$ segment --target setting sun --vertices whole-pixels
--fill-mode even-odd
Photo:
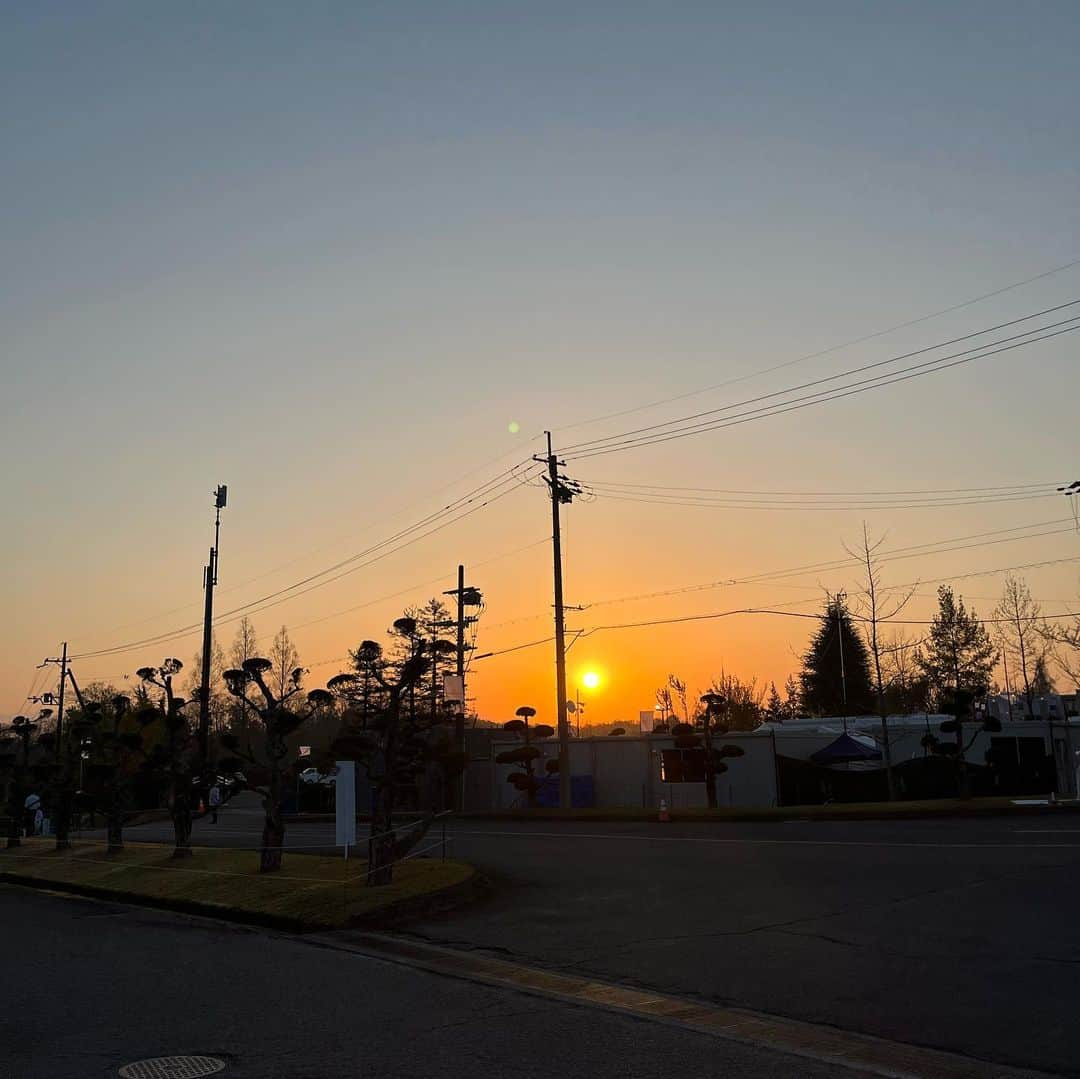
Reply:
[[[598,687],[601,681],[600,675],[594,671],[587,671],[582,678],[582,684],[589,689],[594,689]]]

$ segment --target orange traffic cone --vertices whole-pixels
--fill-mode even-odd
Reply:
[[[205,806],[203,801],[200,797],[200,800],[198,804],[197,813],[201,815],[205,813]]]
[[[670,818],[669,809],[666,800],[662,799],[659,806],[659,822],[669,822]]]

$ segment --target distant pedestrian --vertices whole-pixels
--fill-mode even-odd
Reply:
[[[215,783],[211,788],[209,794],[209,806],[211,813],[212,823],[216,824],[218,820],[218,814],[222,799],[221,790],[219,784]]]
[[[32,835],[38,834],[38,817],[41,812],[41,800],[39,795],[31,792],[24,801],[24,823],[23,834]]]

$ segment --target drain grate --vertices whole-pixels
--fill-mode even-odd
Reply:
[[[218,1058],[206,1056],[171,1056],[142,1060],[125,1065],[119,1069],[120,1079],[198,1079],[216,1074],[224,1070],[225,1062]]]

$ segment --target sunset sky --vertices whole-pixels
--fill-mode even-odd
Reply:
[[[672,670],[700,689],[722,669],[780,684],[796,668],[814,623],[777,614],[605,629],[750,606],[813,613],[826,589],[859,589],[857,568],[811,570],[763,582],[612,601],[839,559],[867,525],[891,550],[955,539],[962,549],[887,563],[885,583],[923,582],[907,617],[928,619],[943,577],[988,615],[1005,567],[1052,563],[1020,570],[1047,613],[1079,609],[1080,537],[1056,484],[1079,478],[1080,336],[1067,335],[868,393],[691,437],[575,461],[572,445],[717,408],[928,346],[1080,298],[1080,141],[1076,139],[1080,18],[1075,3],[631,3],[23,4],[0,15],[0,113],[4,146],[0,319],[4,380],[0,408],[4,525],[0,533],[0,717],[20,712],[44,656],[101,652],[198,623],[215,485],[230,486],[222,530],[218,641],[228,646],[242,608],[385,541],[540,451],[549,428],[573,478],[601,489],[565,511],[564,562],[570,628],[587,630],[569,652],[571,691],[588,669],[603,677],[588,697],[590,721],[633,720]],[[251,607],[263,642],[287,624],[317,686],[364,637],[380,637],[401,608],[452,587],[459,561],[485,596],[477,652],[497,652],[551,636],[550,508],[542,484],[523,482],[469,515],[332,581],[340,570]],[[521,703],[554,720],[553,645],[546,643],[475,661],[469,687],[481,717],[505,720]],[[74,663],[80,681],[115,680],[171,654],[191,663],[199,631]],[[911,509],[895,493],[1009,486],[1024,498]],[[932,319],[765,373],[769,369],[1054,272]],[[874,508],[822,509],[821,493],[873,492]],[[705,491],[737,491],[755,506],[687,505]],[[807,505],[776,509],[773,492],[805,492]]]

